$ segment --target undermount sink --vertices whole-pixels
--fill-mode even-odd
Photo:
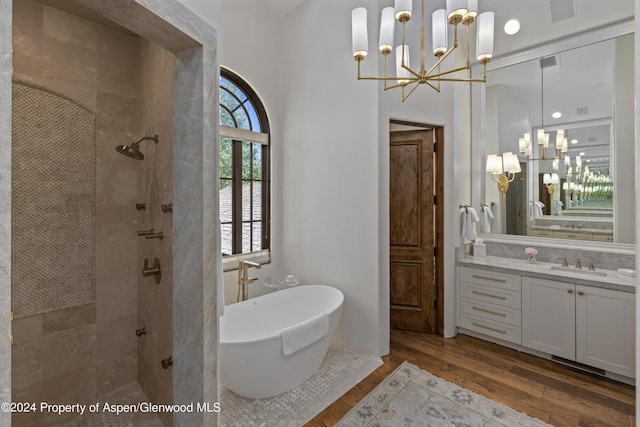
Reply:
[[[549,269],[552,272],[556,271],[557,272],[561,272],[569,274],[576,274],[588,276],[593,276],[606,277],[608,273],[601,271],[594,271],[586,269],[576,269],[572,267],[551,266]]]

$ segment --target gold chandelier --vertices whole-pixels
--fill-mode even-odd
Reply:
[[[486,65],[493,57],[494,21],[494,12],[485,12],[478,15],[478,0],[446,0],[446,9],[436,10],[432,15],[432,51],[438,61],[427,70],[426,65],[426,34],[424,10],[424,0],[422,0],[422,13],[420,47],[420,69],[416,70],[410,67],[409,47],[406,43],[405,36],[406,23],[410,20],[412,13],[412,0],[395,0],[395,6],[382,9],[380,30],[379,49],[384,58],[384,75],[380,77],[361,77],[360,64],[368,54],[367,11],[363,6],[352,10],[352,31],[353,55],[358,64],[357,76],[358,80],[384,80],[384,90],[402,88],[402,99],[403,103],[419,86],[425,84],[439,92],[441,81],[468,82],[486,82]],[[466,27],[466,65],[442,71],[441,64],[458,46],[458,27],[460,23]],[[476,58],[484,67],[482,79],[471,79],[470,74],[470,26],[477,20]],[[388,58],[392,51],[396,19],[402,24],[402,44],[396,47],[396,77],[388,76]],[[454,41],[452,46],[448,46],[447,23],[453,27]],[[448,75],[465,70],[469,70],[469,78],[455,78]],[[405,96],[405,87],[412,86]]]

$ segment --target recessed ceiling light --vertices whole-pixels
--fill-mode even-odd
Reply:
[[[585,152],[580,152],[579,154],[580,156],[584,156],[585,154]]]
[[[562,113],[560,112],[554,112],[552,115],[552,116],[554,119],[558,119],[558,118],[562,117]]]
[[[507,35],[514,35],[518,33],[520,29],[520,24],[518,20],[516,19],[511,19],[505,23],[504,30]]]
[[[571,139],[571,144],[577,144],[578,142],[578,140],[577,139],[573,139],[572,141]]]
[[[586,159],[587,164],[588,163],[592,161],[590,159]]]

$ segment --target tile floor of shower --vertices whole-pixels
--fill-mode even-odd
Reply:
[[[60,427],[165,427],[156,414],[152,413],[122,413],[118,414],[111,412],[103,412],[89,413],[88,411],[71,421],[61,424]],[[100,396],[97,400],[102,405],[106,402],[113,404],[124,404],[128,405],[149,401],[137,382]]]

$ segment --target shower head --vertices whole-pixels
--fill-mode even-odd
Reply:
[[[116,146],[116,151],[119,153],[136,160],[144,160],[144,155],[139,149],[139,143],[144,140],[153,140],[157,145],[158,141],[158,136],[154,135],[153,137],[149,136],[145,136],[137,140],[126,145],[120,145]]]

